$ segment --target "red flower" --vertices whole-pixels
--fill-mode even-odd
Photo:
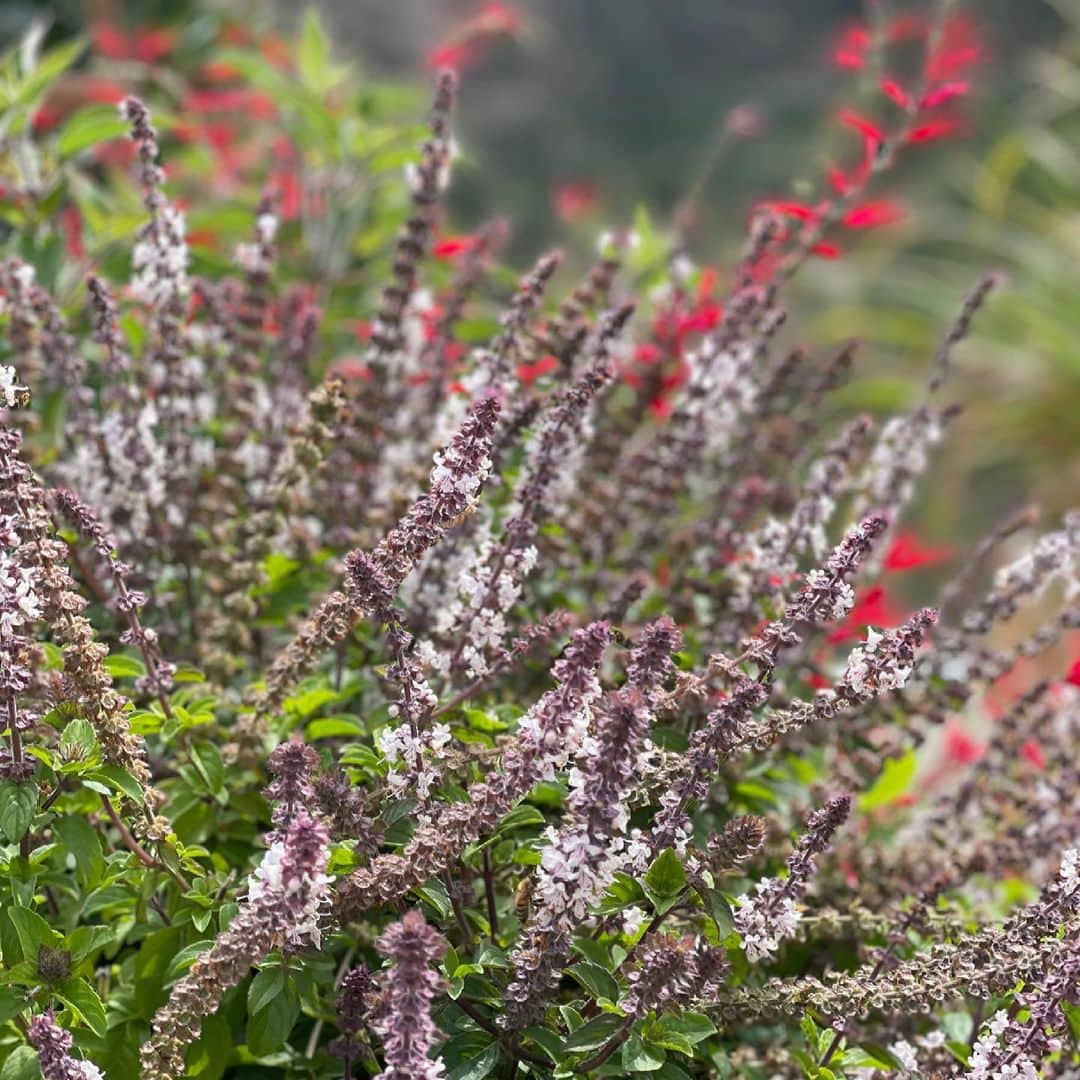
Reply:
[[[560,219],[571,224],[579,221],[597,209],[601,201],[598,189],[590,181],[565,181],[554,188],[552,196],[555,212]]]
[[[816,672],[812,672],[806,676],[805,681],[810,688],[817,690],[827,689],[830,685],[829,680],[821,674]]]
[[[200,70],[200,74],[203,79],[210,82],[229,82],[237,80],[240,76],[240,71],[233,65],[223,61],[214,60],[206,63]]]
[[[474,19],[473,26],[477,32],[496,34],[512,34],[520,30],[522,23],[521,16],[507,4],[496,2],[491,2],[484,4]]]
[[[912,104],[912,99],[909,93],[895,80],[891,78],[883,78],[879,84],[882,91],[890,100],[900,108],[906,110],[910,108]]]
[[[885,140],[884,132],[873,122],[857,113],[850,110],[843,110],[840,115],[841,122],[863,136],[865,141],[876,146],[882,144]]]
[[[346,380],[357,379],[366,380],[371,378],[371,370],[360,357],[346,356],[335,361],[331,368],[332,373]]]
[[[125,59],[128,55],[128,43],[126,35],[115,25],[108,23],[98,23],[91,26],[90,31],[90,36],[93,49],[102,56],[111,59]]]
[[[82,258],[85,254],[85,248],[82,237],[82,217],[76,205],[66,205],[59,213],[60,224],[64,235],[65,247],[68,254],[74,258]]]
[[[153,63],[165,56],[174,48],[177,38],[176,34],[172,29],[164,28],[155,29],[136,29],[132,35],[131,53],[135,59],[148,63]]]
[[[451,41],[436,46],[427,53],[424,63],[427,68],[434,70],[450,69],[456,71],[462,71],[472,66],[480,54],[474,41]]]
[[[958,14],[947,20],[940,35],[938,46],[927,58],[925,68],[927,83],[934,84],[949,81],[982,59],[984,54],[977,25],[965,14]]]
[[[1030,739],[1022,745],[1020,752],[1021,756],[1038,770],[1041,771],[1045,768],[1046,762],[1045,755],[1038,743],[1034,739]]]
[[[944,731],[944,741],[947,758],[951,763],[959,765],[968,765],[978,760],[982,755],[985,749],[984,745],[979,743],[960,727],[956,725],[948,725]]]
[[[522,383],[530,385],[542,376],[558,368],[559,364],[558,358],[552,355],[545,355],[533,363],[529,364],[522,364],[517,367],[517,374]]]
[[[797,202],[789,201],[770,201],[759,204],[759,208],[770,211],[775,214],[794,218],[799,221],[810,222],[816,222],[821,217],[821,209]]]
[[[89,103],[113,105],[117,104],[126,96],[127,91],[118,84],[110,80],[92,77],[88,77],[80,81],[79,88],[84,100]]]
[[[31,123],[34,132],[48,132],[58,126],[63,117],[61,110],[49,105],[43,105],[32,114]]]
[[[1066,676],[1065,681],[1074,686],[1080,687],[1080,656],[1072,664]]]
[[[432,249],[433,258],[449,260],[472,249],[476,243],[475,238],[467,235],[445,236],[435,243]]]
[[[954,134],[957,130],[956,124],[948,119],[924,124],[913,129],[907,136],[907,141],[912,144],[930,141]]]
[[[297,176],[291,172],[282,170],[271,173],[270,182],[278,191],[280,216],[283,221],[289,221],[298,218],[302,210],[303,196],[303,188]]]
[[[93,49],[105,58],[117,60],[132,59],[153,64],[169,53],[176,46],[177,34],[172,28],[137,28],[129,35],[114,24],[102,22],[91,27],[90,35]]]
[[[811,253],[819,257],[829,259],[835,259],[840,257],[841,251],[839,247],[833,243],[823,242],[818,242],[811,247]]]
[[[846,196],[851,190],[852,184],[848,177],[835,165],[830,165],[827,172],[828,181],[838,196]]]
[[[902,219],[904,212],[898,204],[887,200],[880,200],[853,207],[843,218],[843,225],[851,229],[870,228],[892,224]]]
[[[650,401],[649,406],[650,411],[654,417],[659,420],[666,420],[671,417],[672,409],[672,404],[669,398],[661,396],[657,396]]]
[[[866,65],[866,51],[871,43],[871,34],[868,28],[860,23],[852,23],[843,30],[832,46],[831,56],[834,66],[842,70],[857,71],[864,69]]]
[[[946,546],[934,547],[922,547],[918,538],[914,533],[907,532],[899,534],[892,544],[884,560],[884,569],[892,571],[905,571],[942,562],[950,558],[953,551]]]
[[[970,89],[970,83],[964,79],[945,83],[924,95],[920,103],[920,107],[926,109],[935,108],[959,97],[967,95]]]
[[[634,354],[635,359],[638,363],[647,364],[657,363],[662,357],[661,351],[657,345],[649,343],[637,345]]]
[[[866,590],[860,595],[851,611],[843,622],[828,634],[826,641],[834,644],[857,638],[867,626],[886,628],[896,627],[904,621],[904,613],[896,608],[882,586],[876,585]]]

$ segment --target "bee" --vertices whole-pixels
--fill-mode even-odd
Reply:
[[[529,918],[531,907],[531,901],[534,887],[532,877],[524,877],[520,882],[515,890],[514,905],[519,921],[524,924]]]

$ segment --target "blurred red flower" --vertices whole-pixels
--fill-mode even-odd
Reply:
[[[923,547],[917,535],[911,532],[904,532],[896,537],[885,556],[884,569],[892,571],[905,571],[939,563],[952,557],[952,549],[946,546],[933,546]]]

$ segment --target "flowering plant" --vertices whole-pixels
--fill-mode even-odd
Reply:
[[[72,1078],[623,1076],[1073,1076],[1078,1068],[1080,899],[1076,741],[1080,726],[1080,675],[1059,660],[1080,626],[1080,512],[1041,527],[1029,511],[1006,520],[963,562],[905,529],[904,512],[949,430],[948,371],[997,279],[979,280],[946,330],[915,405],[882,423],[863,415],[832,426],[829,398],[858,360],[854,344],[821,361],[783,345],[787,282],[813,258],[833,255],[833,234],[887,219],[870,186],[906,147],[935,137],[935,111],[967,93],[967,26],[948,20],[905,28],[925,49],[917,80],[881,84],[897,124],[846,112],[857,151],[814,204],[768,200],[756,209],[743,258],[725,277],[690,260],[681,234],[612,232],[587,276],[558,301],[560,256],[547,254],[510,291],[494,261],[502,223],[450,238],[441,201],[453,171],[454,75],[440,72],[426,134],[380,218],[397,219],[387,278],[358,239],[324,264],[307,262],[280,183],[255,198],[232,268],[195,258],[152,109],[132,93],[118,102],[140,205],[129,261],[75,251],[49,263],[50,199],[69,209],[84,163],[63,164],[73,128],[24,123],[75,52],[48,55],[20,76],[6,118],[25,151],[0,274],[0,691],[4,744],[0,759],[0,1080]],[[230,72],[297,83],[330,117],[348,79],[311,22],[297,50],[266,66],[237,49]],[[951,563],[937,608],[901,610],[893,576]],[[98,34],[97,46],[153,65],[165,40]],[[362,353],[342,356],[340,304],[366,313]],[[851,27],[841,46],[847,65],[864,65],[873,42]],[[89,153],[116,130],[75,128]],[[494,319],[481,289],[505,293]]]

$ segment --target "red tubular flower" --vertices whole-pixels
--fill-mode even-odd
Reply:
[[[89,77],[80,81],[79,86],[84,100],[89,103],[98,104],[116,105],[127,96],[127,91],[118,84],[110,80],[99,78]]]
[[[830,259],[835,259],[840,257],[842,253],[839,247],[833,243],[823,242],[818,242],[811,247],[811,253],[821,258]]]
[[[1044,770],[1046,763],[1045,755],[1040,746],[1034,739],[1029,739],[1022,746],[1020,750],[1020,755],[1035,768],[1040,771]]]
[[[844,217],[842,223],[845,227],[853,229],[872,228],[892,224],[902,219],[904,215],[903,209],[897,203],[887,200],[872,201],[852,208]]]
[[[237,80],[240,76],[240,71],[233,65],[223,61],[214,61],[206,62],[200,70],[200,74],[203,79],[210,82],[229,82]]]
[[[1080,656],[1072,664],[1067,673],[1065,679],[1066,682],[1074,686],[1080,687]]]
[[[96,23],[90,27],[90,37],[92,46],[95,52],[108,59],[126,59],[128,54],[128,43],[126,35],[112,23]]]
[[[913,102],[910,94],[894,79],[886,77],[880,81],[880,88],[885,95],[900,108],[906,110],[910,108]]]
[[[951,80],[984,58],[984,52],[977,25],[969,16],[962,13],[953,16],[945,22],[936,49],[926,58],[925,73],[928,84],[936,84]]]
[[[520,381],[526,385],[530,385],[542,376],[555,370],[559,365],[558,359],[552,355],[546,355],[532,363],[521,364],[517,368],[517,374]]]
[[[952,549],[946,546],[932,547],[922,547],[916,534],[910,532],[900,533],[893,542],[884,560],[884,569],[901,572],[939,563],[952,557]]]
[[[432,256],[437,259],[449,260],[471,250],[475,245],[476,241],[474,237],[466,235],[445,236],[434,244],[432,250]]]
[[[650,343],[646,343],[637,346],[634,353],[634,358],[638,363],[645,364],[650,364],[658,362],[662,359],[661,351],[657,345]]]
[[[74,258],[81,258],[86,254],[82,236],[82,217],[76,205],[69,205],[62,208],[58,216],[64,236],[65,248],[68,254]]]
[[[578,180],[561,183],[554,188],[552,196],[554,206],[557,216],[563,221],[571,224],[581,220],[599,207],[601,201],[598,189],[591,182]]]
[[[154,63],[169,53],[175,46],[177,38],[176,32],[168,28],[157,28],[153,29],[139,28],[133,32],[131,46],[131,54],[135,59],[148,63]]]
[[[944,742],[946,757],[951,764],[964,766],[977,761],[983,754],[985,746],[977,741],[959,726],[951,724],[944,729]]]
[[[289,171],[282,170],[273,173],[270,178],[270,182],[277,189],[279,200],[279,211],[282,221],[294,220],[299,217],[302,209],[303,195],[303,188],[297,176]]]
[[[860,636],[867,626],[890,628],[898,626],[904,622],[904,615],[893,603],[881,585],[875,585],[861,593],[852,609],[845,620],[828,634],[826,640],[834,645]]]
[[[451,41],[437,45],[427,53],[424,63],[428,69],[437,71],[447,69],[460,72],[472,66],[475,62],[479,54],[474,42],[466,41]]]
[[[874,149],[885,141],[884,133],[874,122],[851,110],[843,110],[840,115],[841,122],[860,134],[866,142],[873,145]]]
[[[925,94],[920,103],[920,107],[926,109],[934,108],[966,95],[970,92],[970,83],[965,80],[958,80],[943,84]]]
[[[842,197],[847,195],[851,191],[852,184],[850,180],[843,171],[834,165],[830,165],[827,171],[827,177],[830,185],[836,194]]]
[[[948,119],[924,124],[913,129],[907,136],[907,141],[912,144],[920,143],[939,139],[957,133],[957,125]]]
[[[841,70],[856,71],[863,70],[866,65],[866,52],[871,43],[871,35],[869,30],[864,24],[854,23],[844,29],[834,43],[831,50],[831,59],[834,66]]]
[[[800,221],[809,222],[817,222],[820,218],[822,210],[818,207],[812,207],[806,204],[792,201],[768,201],[758,205],[757,210],[766,210],[778,215],[790,217]]]

